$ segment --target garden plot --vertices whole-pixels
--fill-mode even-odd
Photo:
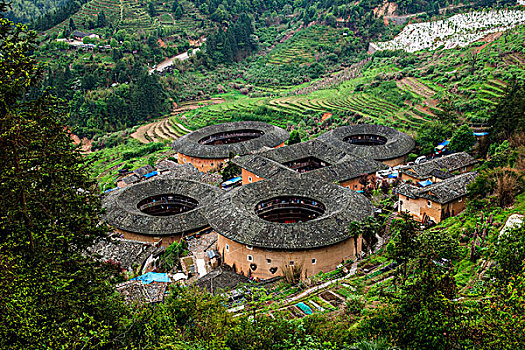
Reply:
[[[471,43],[481,39],[487,35],[493,33],[507,30],[521,24],[525,23],[525,11],[521,10],[490,10],[456,15],[444,20],[430,22],[411,24],[407,25],[400,34],[392,40],[385,42],[371,43],[371,47],[376,50],[403,50],[409,52],[414,52],[426,49],[434,50],[442,46],[446,49],[458,47],[464,47]]]

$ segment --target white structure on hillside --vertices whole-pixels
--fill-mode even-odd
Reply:
[[[525,23],[525,11],[521,10],[489,10],[455,15],[447,19],[437,21],[412,24],[408,24],[394,39],[386,42],[371,43],[371,47],[373,51],[382,50],[404,50],[408,52],[413,52],[426,49],[434,50],[441,46],[447,49],[454,48],[458,46],[463,47],[486,36],[488,34],[504,31],[521,24]],[[524,4],[525,0],[517,0]]]

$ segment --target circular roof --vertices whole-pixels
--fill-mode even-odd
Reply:
[[[359,193],[338,185],[310,179],[300,179],[296,177],[278,177],[249,184],[233,190],[220,197],[211,204],[205,214],[211,227],[220,234],[232,240],[240,243],[268,249],[300,250],[328,246],[348,239],[347,226],[353,221],[361,221],[372,214],[372,207],[368,199]],[[323,204],[325,208],[324,214],[310,221],[290,224],[270,222],[259,217],[256,213],[255,208],[260,202],[280,196],[294,196],[310,198]]]
[[[234,155],[245,155],[265,147],[275,147],[286,141],[289,137],[289,133],[283,129],[267,123],[255,121],[242,121],[212,125],[207,127],[202,128],[175,140],[172,144],[173,149],[178,152],[188,156],[211,159],[228,158],[231,151]],[[256,131],[263,132],[259,136],[245,141],[233,143],[216,145],[206,144],[201,143],[203,140],[217,134],[236,131]]]
[[[208,204],[215,200],[220,195],[221,190],[215,187],[194,181],[188,180],[163,177],[156,178],[112,192],[103,199],[103,205],[106,209],[104,220],[113,227],[130,232],[154,236],[171,235],[206,227],[208,223],[202,212]],[[139,202],[151,196],[157,196],[164,194],[170,194],[187,196],[195,200],[199,203],[195,209],[172,216],[154,216],[141,212],[138,208]]]
[[[348,153],[356,155],[365,158],[377,160],[387,160],[396,158],[407,154],[415,147],[415,141],[409,135],[400,132],[392,128],[381,125],[365,124],[359,124],[357,125],[345,126],[334,129],[318,137],[318,139],[341,149]],[[353,136],[358,136],[361,135],[372,135],[387,139],[384,144],[368,145],[353,144],[345,141]]]

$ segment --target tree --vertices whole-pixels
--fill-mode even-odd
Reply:
[[[337,25],[337,21],[336,17],[332,14],[327,14],[325,17],[325,24],[328,26],[335,27]]]
[[[506,232],[500,234],[497,239],[493,256],[498,265],[496,270],[496,274],[501,281],[506,281],[519,274],[522,270],[525,260],[525,224],[521,224],[520,226],[509,230]]]
[[[230,151],[229,158],[229,159],[225,168],[223,169],[222,174],[222,181],[226,181],[232,178],[237,177],[241,175],[241,168],[237,165],[232,162],[232,159],[236,156],[231,152]]]
[[[70,32],[74,31],[76,30],[76,26],[74,22],[73,18],[70,18],[69,23],[69,28]]]
[[[394,248],[391,254],[391,258],[393,259],[402,266],[402,283],[404,283],[406,279],[408,262],[415,256],[418,248],[416,237],[418,233],[418,223],[411,217],[409,213],[401,213],[401,219],[394,222],[394,227],[396,234],[394,237]]]
[[[107,20],[104,11],[102,11],[98,14],[97,19],[97,26],[98,28],[102,28],[106,26],[107,24]]]
[[[29,55],[35,47],[35,36],[20,25],[16,25],[4,19],[1,14],[6,6],[0,2],[0,143],[2,150],[0,154],[0,272],[2,279],[0,287],[0,349],[21,349],[53,348],[59,345],[66,348],[96,348],[108,343],[118,330],[122,310],[115,298],[115,293],[108,281],[114,272],[110,267],[85,255],[86,248],[96,239],[106,238],[106,229],[100,222],[100,202],[97,194],[98,190],[88,178],[85,161],[71,142],[62,121],[67,114],[67,106],[47,93],[35,94],[41,74],[33,59]]]
[[[472,131],[468,125],[464,124],[454,132],[450,140],[449,149],[454,152],[470,152],[476,141],[476,139]]]
[[[174,17],[175,19],[179,19],[182,18],[183,14],[183,9],[181,5],[176,1],[173,3],[172,12],[174,13]]]
[[[419,129],[416,141],[420,148],[420,154],[425,155],[433,153],[435,147],[441,142],[447,139],[451,136],[453,132],[453,128],[451,124],[442,123],[441,121],[436,123],[428,123],[424,125]]]
[[[301,142],[301,138],[299,133],[297,130],[293,130],[290,134],[290,136],[287,142],[288,145],[296,144]]]
[[[525,131],[525,89],[524,85],[515,79],[512,83],[507,86],[504,97],[501,98],[496,108],[489,118],[490,131],[490,135],[492,142],[508,139],[513,133]]]
[[[149,2],[148,5],[148,12],[151,17],[155,17],[157,14],[157,12],[155,6],[153,2]]]

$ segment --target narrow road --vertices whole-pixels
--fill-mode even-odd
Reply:
[[[167,68],[173,65],[174,61],[177,60],[184,61],[186,60],[200,50],[199,48],[195,48],[197,49],[192,49],[185,52],[176,56],[174,56],[165,60],[158,64],[156,68],[154,68],[150,69],[149,74],[151,74],[155,71],[161,72],[165,70]]]

